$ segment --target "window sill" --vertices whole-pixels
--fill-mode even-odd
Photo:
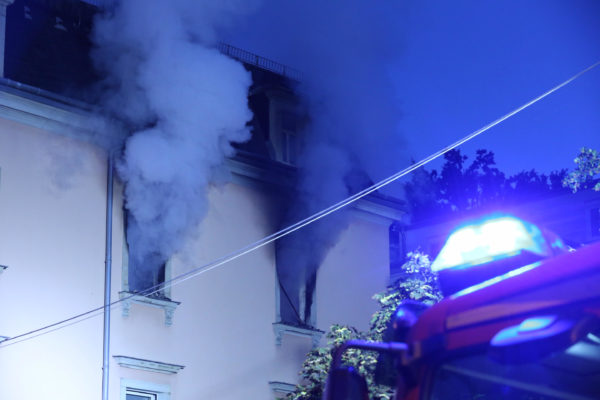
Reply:
[[[282,322],[273,323],[273,327],[275,335],[275,339],[276,345],[280,346],[282,344],[283,336],[286,334],[296,336],[309,338],[311,339],[313,348],[318,347],[320,340],[324,333],[324,331],[319,330],[315,328],[303,327],[296,326],[287,324]]]
[[[186,366],[181,365],[137,358],[119,355],[114,355],[113,357],[119,366],[127,368],[137,369],[142,370],[166,374],[176,374]]]
[[[131,305],[135,303],[163,309],[165,314],[165,325],[171,326],[175,309],[182,303],[171,300],[145,296],[130,292],[123,291],[119,293],[122,306],[122,316],[127,317],[129,316]]]
[[[278,398],[285,398],[285,396],[291,393],[295,390],[296,385],[285,382],[273,381],[269,381],[269,385],[271,389],[274,393],[277,399]]]

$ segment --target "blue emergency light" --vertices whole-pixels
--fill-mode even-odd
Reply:
[[[543,231],[535,225],[513,216],[495,214],[462,226],[452,232],[439,254],[432,264],[432,270],[438,273],[442,290],[445,295],[453,294],[461,290],[506,274],[511,271],[557,254],[566,251],[566,247],[560,238],[551,232]]]

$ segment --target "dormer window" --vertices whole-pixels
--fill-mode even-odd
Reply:
[[[281,156],[280,161],[290,165],[296,165],[298,150],[298,140],[297,136],[298,126],[298,117],[294,114],[288,111],[283,111],[279,113],[280,127],[280,154]]]

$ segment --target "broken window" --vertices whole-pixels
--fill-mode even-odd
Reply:
[[[164,283],[170,278],[170,269],[167,261],[163,260],[158,253],[143,253],[136,251],[135,234],[135,219],[127,209],[124,209],[124,216],[126,247],[126,258],[123,266],[124,290],[128,292],[137,293],[142,292],[146,296],[161,299],[170,300],[170,289],[163,287]]]

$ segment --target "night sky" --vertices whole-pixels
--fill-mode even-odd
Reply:
[[[574,0],[498,1],[465,0],[461,1],[398,1],[394,18],[397,24],[396,53],[399,61],[389,67],[395,85],[402,115],[398,132],[404,137],[407,156],[420,159],[475,130],[528,101],[594,63],[600,59],[600,0]],[[485,148],[494,151],[500,169],[510,174],[525,169],[535,169],[542,172],[573,167],[573,159],[582,146],[600,149],[600,66],[566,87],[462,147],[463,152],[472,158],[477,148]],[[269,22],[269,12],[264,5],[247,25],[240,24],[238,33],[226,39],[238,46],[285,63],[285,53],[274,51],[268,40],[281,40],[273,29],[257,28],[262,22]],[[370,2],[373,8],[378,2]]]

